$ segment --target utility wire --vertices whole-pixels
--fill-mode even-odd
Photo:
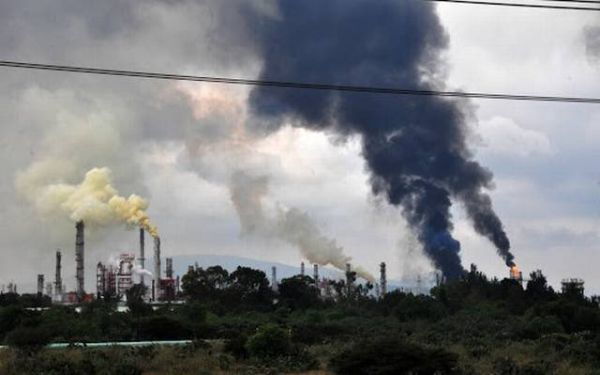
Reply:
[[[541,4],[519,3],[514,3],[500,2],[490,1],[468,0],[424,0],[422,1],[439,2],[456,3],[463,4],[476,5],[497,6],[514,7],[527,8],[550,9],[554,9],[586,11],[600,11],[600,7],[596,8],[587,6],[574,6]],[[555,1],[566,2],[569,0],[546,0],[549,1]],[[589,0],[585,2],[588,3]],[[595,2],[592,4],[596,4]]]
[[[105,69],[74,66],[42,64],[0,60],[0,67],[5,67],[40,70],[106,75],[184,81],[202,82],[270,87],[319,90],[365,93],[422,96],[431,96],[469,98],[526,101],[575,103],[600,104],[600,98],[528,95],[496,93],[426,90],[419,90],[399,88],[343,85],[299,82],[249,79],[187,75],[138,71]]]
[[[573,4],[578,5],[577,3],[596,4],[600,4],[600,1],[598,0],[539,0],[537,1],[548,2],[554,2],[569,3]]]

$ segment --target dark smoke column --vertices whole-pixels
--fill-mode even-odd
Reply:
[[[316,130],[332,131],[342,135],[359,134],[362,140],[363,155],[370,172],[370,182],[374,193],[385,196],[389,203],[400,207],[435,266],[451,279],[459,277],[464,271],[459,256],[460,243],[453,238],[450,210],[452,199],[462,202],[477,231],[491,240],[508,265],[512,264],[509,241],[484,189],[491,187],[492,174],[474,161],[465,143],[465,108],[457,101],[436,97],[387,96],[361,93],[346,93],[258,87],[251,92],[250,101],[259,131],[274,131],[285,122]],[[423,90],[442,89],[443,85],[437,75],[442,70],[441,55],[449,42],[431,3],[413,0],[357,0],[295,1],[280,0],[278,16],[252,21],[264,63],[260,79],[370,86],[411,88]]]

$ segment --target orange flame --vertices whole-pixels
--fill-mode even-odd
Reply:
[[[519,268],[515,265],[510,268],[510,274],[511,278],[515,279],[519,279],[521,274]]]

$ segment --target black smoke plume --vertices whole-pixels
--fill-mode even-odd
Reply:
[[[250,97],[251,107],[261,126],[273,131],[284,122],[312,129],[333,131],[342,135],[359,134],[362,139],[362,152],[369,170],[373,193],[385,196],[391,204],[402,207],[403,214],[416,233],[426,253],[447,278],[457,278],[464,272],[459,256],[460,243],[452,237],[451,198],[463,202],[476,231],[492,240],[509,267],[513,264],[509,241],[484,189],[491,187],[492,174],[474,161],[466,145],[465,107],[457,101],[436,97],[389,96],[359,93],[322,92],[303,90],[259,87],[253,90]],[[272,80],[295,80],[303,82],[406,88],[430,90],[443,88],[438,72],[444,71],[441,56],[447,46],[448,39],[431,3],[413,0],[348,0],[302,1],[280,0],[278,15],[254,22],[257,41],[264,63],[260,79]]]

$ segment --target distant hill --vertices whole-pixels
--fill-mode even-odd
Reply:
[[[270,280],[271,274],[271,269],[274,265],[277,269],[277,279],[287,278],[300,273],[300,265],[294,266],[282,263],[265,261],[244,257],[228,255],[182,255],[173,257],[173,265],[175,274],[182,275],[186,273],[189,265],[193,265],[196,263],[201,267],[205,268],[216,265],[220,265],[230,272],[234,271],[239,266],[249,267],[263,271]],[[319,267],[319,276],[334,279],[344,278],[344,273],[324,267]],[[306,275],[313,276],[313,268],[312,264],[306,263]]]
[[[282,263],[265,261],[245,257],[229,255],[203,255],[185,255],[173,256],[173,264],[175,275],[183,276],[187,272],[188,266],[193,265],[197,263],[199,267],[205,268],[216,265],[220,265],[230,272],[234,271],[238,266],[243,266],[264,271],[270,281],[271,275],[271,269],[274,265],[277,269],[277,279],[279,280],[300,274],[300,265],[294,266]],[[343,272],[326,267],[319,266],[319,276],[331,279],[341,279],[345,277]],[[388,291],[400,288],[408,288],[397,280],[388,280]],[[306,263],[305,270],[307,276],[313,276],[313,268],[312,264]]]

